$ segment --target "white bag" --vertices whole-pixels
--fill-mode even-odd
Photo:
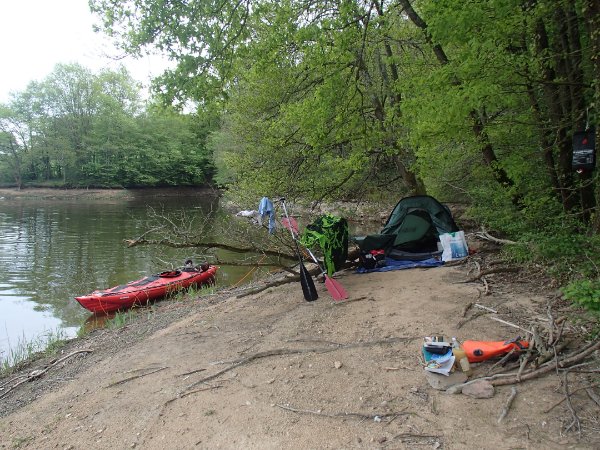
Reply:
[[[443,251],[442,254],[442,261],[446,262],[461,259],[467,257],[469,253],[464,233],[463,230],[452,233],[446,233],[439,236]]]

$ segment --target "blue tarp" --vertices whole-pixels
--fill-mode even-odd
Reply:
[[[397,260],[389,258],[385,258],[386,263],[387,264],[383,267],[376,268],[368,270],[361,267],[358,268],[356,272],[359,273],[382,272],[397,270],[414,268],[423,267],[437,267],[443,265],[443,261],[433,258],[428,259],[420,261]]]

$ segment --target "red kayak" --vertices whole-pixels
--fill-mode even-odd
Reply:
[[[141,305],[163,297],[194,285],[213,284],[217,266],[210,266],[205,270],[188,269],[169,271],[147,277],[105,290],[97,290],[87,295],[74,298],[84,307],[94,313],[106,313]]]

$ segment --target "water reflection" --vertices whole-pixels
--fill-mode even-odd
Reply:
[[[0,202],[0,359],[6,356],[9,347],[19,341],[36,339],[41,333],[59,328],[72,337],[90,314],[73,299],[77,295],[88,293],[97,288],[107,288],[163,270],[165,261],[180,265],[188,257],[198,262],[203,258],[193,249],[172,249],[149,246],[127,247],[123,241],[143,234],[148,206],[170,213],[184,208],[191,214],[203,215],[218,209],[218,198],[205,192],[187,191],[181,196],[170,191],[167,196],[159,196],[156,191],[140,191],[131,200],[112,202],[94,200],[74,201],[20,199]],[[240,279],[234,268],[233,273],[223,274],[219,276],[231,279]]]

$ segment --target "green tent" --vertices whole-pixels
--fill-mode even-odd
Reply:
[[[358,244],[361,250],[366,252],[377,249],[384,249],[387,255],[399,259],[412,259],[411,256],[418,255],[424,259],[432,256],[438,249],[439,234],[454,232],[459,230],[448,208],[431,196],[421,195],[401,199],[394,208],[380,233],[361,237],[355,237],[354,241]]]

